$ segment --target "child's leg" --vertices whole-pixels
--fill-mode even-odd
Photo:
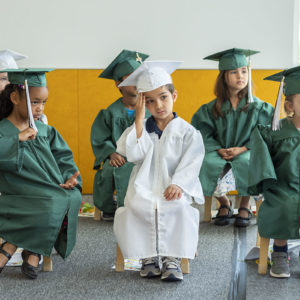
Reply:
[[[240,207],[241,208],[245,208],[249,209],[251,208],[250,205],[250,196],[243,196],[241,200]],[[245,210],[240,210],[239,212],[239,216],[243,218],[245,218],[249,217],[249,213]]]
[[[281,278],[286,278],[290,277],[289,263],[288,258],[288,249],[287,240],[280,240],[276,239],[274,241],[273,248],[274,252],[271,255],[271,261],[272,265],[271,267],[270,274],[272,277]]]
[[[220,203],[221,206],[226,206],[230,207],[231,205],[230,201],[226,195],[220,197],[216,197],[216,198]],[[228,209],[228,208],[223,207],[225,208],[220,208],[219,211],[219,216],[224,216],[228,215],[229,210]]]
[[[9,257],[7,257],[7,254],[11,256],[14,254],[17,249],[17,247],[11,243],[5,242],[0,247],[0,269],[1,269],[5,266],[9,259]],[[4,252],[3,254],[1,251],[1,249]]]

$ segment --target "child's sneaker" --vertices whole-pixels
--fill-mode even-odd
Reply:
[[[158,257],[150,257],[152,258],[148,258],[142,259],[142,266],[140,272],[140,276],[146,278],[151,278],[162,275],[161,274],[161,271],[159,265],[159,261]]]
[[[177,258],[171,257],[164,257],[162,260],[162,265],[163,263],[162,270],[162,274],[161,279],[165,281],[179,281],[183,280],[183,274],[181,270],[180,264],[181,260]]]
[[[289,278],[290,276],[289,264],[288,257],[288,253],[286,252],[273,252],[271,255],[271,265],[270,274],[272,277],[281,278]]]

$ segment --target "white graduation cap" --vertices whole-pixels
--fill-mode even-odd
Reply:
[[[18,69],[18,66],[16,62],[17,61],[28,57],[26,56],[11,50],[7,49],[5,50],[1,50],[0,53],[0,71],[2,71],[6,69]]]
[[[172,73],[179,67],[182,62],[178,61],[146,61],[139,67],[121,83],[118,87],[127,86],[136,86],[138,93],[151,91],[156,89],[164,85],[172,83],[172,79],[170,75]]]

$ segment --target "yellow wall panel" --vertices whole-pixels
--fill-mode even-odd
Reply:
[[[93,179],[95,172],[92,168],[94,159],[90,143],[90,130],[93,122],[100,109],[105,108],[121,96],[113,81],[97,78],[102,70],[57,70],[48,74],[49,98],[45,111],[50,124],[57,128],[67,142],[74,154],[74,158],[81,172],[83,179],[83,193],[92,193]],[[178,98],[175,104],[174,109],[180,116],[189,122],[196,111],[201,105],[214,99],[213,89],[218,70],[177,70],[172,76],[174,81],[174,85],[178,92]],[[261,99],[274,105],[276,99],[279,83],[268,81],[264,81],[263,78],[278,71],[279,70],[255,70],[251,73],[255,84],[255,95]]]

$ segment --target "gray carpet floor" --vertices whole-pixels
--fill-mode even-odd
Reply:
[[[117,273],[112,269],[115,257],[115,241],[112,228],[112,223],[100,222],[95,221],[91,218],[84,218],[79,218],[78,239],[75,249],[67,260],[63,261],[58,255],[53,254],[53,272],[40,272],[39,277],[33,281],[25,278],[21,273],[19,267],[6,267],[0,276],[0,299],[125,299],[227,299],[232,278],[232,257],[234,241],[234,233],[233,226],[217,227],[212,224],[201,223],[199,237],[198,256],[190,263],[191,273],[184,276],[184,281],[177,283],[164,283],[159,278],[153,279],[142,279],[136,271],[126,271],[122,273]],[[291,254],[291,279],[273,279],[268,275],[262,276],[257,274],[257,266],[255,262],[247,262],[247,299],[300,299],[300,264],[298,260],[298,250]],[[254,219],[252,225],[246,229],[247,241],[247,251],[251,249],[255,244],[257,228]]]

